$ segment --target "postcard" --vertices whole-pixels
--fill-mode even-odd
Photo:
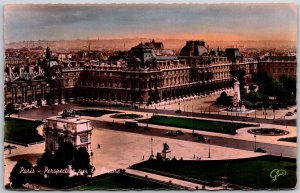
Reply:
[[[297,129],[296,81],[297,63],[297,5],[290,3],[267,3],[199,4],[6,4],[4,8],[4,107],[5,111],[3,160],[4,164],[4,187],[9,190],[268,190],[294,189],[296,185]]]

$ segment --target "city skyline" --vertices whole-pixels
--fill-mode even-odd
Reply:
[[[111,5],[93,5],[89,4],[83,5],[16,5],[6,5],[4,12],[5,21],[4,34],[5,43],[33,40],[50,40],[91,39],[137,38],[135,37],[166,39],[204,39],[213,41],[252,40],[280,40],[297,41],[297,10],[296,4],[204,4],[164,5],[166,4],[134,5],[117,4]]]

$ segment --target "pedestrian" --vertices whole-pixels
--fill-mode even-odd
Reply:
[[[194,160],[195,158],[195,153],[194,155]]]
[[[100,149],[100,144],[97,145],[98,149]]]
[[[144,154],[143,156],[143,161],[144,159]]]

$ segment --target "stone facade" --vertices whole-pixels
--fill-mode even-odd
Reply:
[[[257,62],[253,61],[246,61],[242,60],[238,50],[235,49],[229,60],[224,51],[213,51],[206,47],[204,41],[188,41],[182,49],[179,55],[158,55],[152,45],[141,43],[131,49],[128,56],[122,59],[111,61],[92,60],[88,61],[67,61],[51,60],[50,50],[47,48],[45,59],[42,67],[38,66],[44,70],[43,77],[38,81],[34,79],[27,79],[20,83],[12,78],[12,73],[7,73],[8,80],[5,83],[5,103],[19,103],[43,99],[47,99],[47,104],[54,104],[68,102],[82,102],[97,103],[101,102],[110,103],[139,104],[148,104],[161,102],[194,95],[207,95],[215,91],[219,91],[233,86],[230,70],[241,69],[245,69],[248,75],[257,71]],[[33,92],[29,89],[28,85],[34,85]],[[23,76],[24,72],[20,72],[18,77]],[[36,95],[30,94],[27,93],[32,92]],[[29,91],[25,91],[27,87]]]

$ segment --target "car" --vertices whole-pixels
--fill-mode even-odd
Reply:
[[[286,116],[293,116],[295,114],[291,112],[289,112],[284,115]]]
[[[175,113],[181,113],[182,111],[178,109],[178,110],[175,111]]]
[[[176,135],[175,132],[171,131],[169,131],[165,133],[165,135],[170,136],[175,136]]]
[[[256,151],[256,152],[265,153],[266,153],[266,150],[265,150],[261,148],[257,148]]]
[[[176,133],[174,134],[179,135],[184,135],[184,133],[180,130],[178,130],[174,132]]]

